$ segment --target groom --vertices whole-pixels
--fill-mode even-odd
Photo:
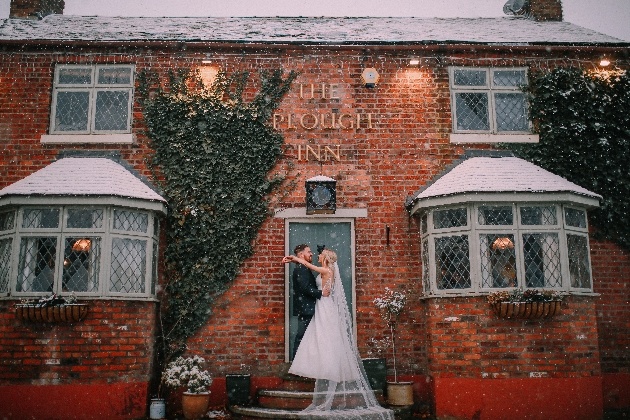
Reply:
[[[293,315],[298,317],[298,327],[293,349],[292,354],[292,360],[294,357],[297,349],[301,342],[305,332],[315,312],[315,304],[318,299],[329,296],[330,290],[318,290],[315,277],[309,268],[298,263],[292,274],[293,292]],[[294,255],[312,264],[312,252],[307,244],[299,244],[294,249]]]

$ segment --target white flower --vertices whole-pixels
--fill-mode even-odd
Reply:
[[[167,386],[176,388],[184,386],[187,387],[187,392],[192,393],[198,393],[207,392],[207,388],[212,382],[212,377],[206,370],[202,370],[201,367],[205,361],[202,357],[196,356],[186,358],[180,357],[169,363],[162,376],[162,380]]]

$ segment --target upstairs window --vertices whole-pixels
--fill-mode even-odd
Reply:
[[[527,85],[527,70],[523,68],[476,68],[450,67],[449,73],[454,133],[481,133],[500,134],[529,133],[530,129],[526,95],[521,88]]]
[[[133,99],[134,71],[134,65],[58,65],[55,70],[52,102],[50,134],[104,134],[131,133],[131,111]]]

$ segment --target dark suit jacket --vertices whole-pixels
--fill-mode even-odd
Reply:
[[[322,298],[322,291],[318,290],[315,278],[312,272],[304,265],[298,264],[294,270],[292,275],[293,287],[293,315],[296,316],[302,315],[307,316],[313,316],[315,312],[315,306],[316,300]]]

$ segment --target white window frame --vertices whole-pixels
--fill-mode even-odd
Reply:
[[[451,143],[491,143],[502,142],[525,143],[536,143],[539,139],[538,135],[532,134],[527,102],[525,102],[526,117],[528,129],[521,131],[498,131],[496,119],[495,93],[518,93],[523,94],[521,87],[513,86],[493,86],[494,75],[495,71],[520,71],[524,73],[524,86],[528,85],[528,69],[524,67],[448,67],[452,118],[452,132],[450,136]],[[457,126],[457,115],[456,96],[460,93],[485,93],[487,98],[489,126],[488,130],[460,130]],[[455,71],[480,71],[485,73],[486,84],[482,86],[463,86],[455,84]]]
[[[141,299],[154,298],[156,292],[157,258],[159,227],[158,216],[152,211],[144,209],[129,208],[116,205],[91,205],[87,206],[55,204],[43,204],[39,205],[27,205],[11,209],[14,213],[14,224],[12,229],[0,232],[0,240],[10,238],[12,242],[7,291],[0,291],[0,297],[38,298],[50,295],[51,292],[17,291],[17,282],[19,274],[20,258],[20,245],[22,238],[35,237],[53,237],[57,239],[55,262],[55,273],[52,293],[56,293],[61,296],[67,295],[71,293],[79,297],[88,298],[106,298]],[[100,248],[98,280],[98,287],[95,291],[82,292],[78,291],[72,292],[62,290],[63,276],[63,267],[65,248],[65,237],[100,237]],[[146,256],[143,284],[144,291],[136,293],[116,292],[110,291],[110,284],[112,241],[112,237],[118,237],[144,240]],[[60,208],[59,224],[57,228],[22,228],[25,209],[49,209]],[[68,209],[103,209],[102,228],[66,228]],[[115,210],[121,210],[146,214],[148,218],[147,232],[138,232],[113,229],[113,215]]]
[[[50,123],[50,135],[41,137],[43,143],[54,143],[59,141],[52,136],[79,136],[79,142],[89,142],[85,135],[113,135],[114,140],[109,140],[104,142],[126,143],[132,137],[120,135],[131,133],[132,112],[134,97],[135,66],[130,64],[121,65],[116,64],[83,65],[67,64],[55,66]],[[127,112],[127,121],[125,130],[95,130],[95,114],[97,93],[102,91],[123,91],[128,93]],[[60,130],[56,127],[57,97],[59,92],[88,92],[89,98],[87,129],[66,131]],[[130,72],[130,82],[123,84],[98,84],[98,78],[99,70],[108,68],[128,68]],[[91,82],[87,84],[60,84],[59,79],[61,71],[69,69],[89,69]],[[76,142],[71,140],[68,142]]]
[[[585,237],[587,250],[589,249],[588,224],[586,209],[579,206],[548,202],[522,202],[512,203],[487,201],[457,204],[440,207],[429,207],[420,214],[421,234],[421,257],[423,264],[423,274],[422,285],[425,296],[459,296],[485,294],[499,290],[530,289],[551,289],[574,294],[593,294],[592,270],[590,253],[586,252],[590,288],[572,288],[569,270],[569,261],[567,235],[577,235]],[[530,233],[549,233],[558,234],[561,286],[527,287],[525,276],[523,235]],[[497,235],[504,234],[514,236],[514,242],[517,283],[516,287],[483,287],[481,247],[480,235],[489,234]],[[437,258],[435,248],[435,239],[443,236],[468,235],[471,288],[461,289],[439,289],[437,285]],[[553,206],[556,211],[556,224],[542,225],[522,225],[520,213],[521,207],[540,207],[542,206]],[[434,211],[466,207],[468,222],[466,226],[452,228],[436,229],[433,222]],[[478,213],[481,206],[512,207],[512,225],[484,225],[479,223]],[[568,207],[584,212],[586,227],[568,226],[565,219],[565,210]]]

